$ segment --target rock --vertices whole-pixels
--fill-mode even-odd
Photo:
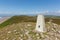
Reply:
[[[17,30],[14,30],[15,33]]]
[[[19,39],[22,40],[24,39]]]
[[[9,39],[7,38],[6,38],[7,40]]]
[[[6,40],[5,38],[4,40]]]
[[[31,24],[27,24],[27,26],[33,26]]]
[[[56,36],[55,40],[59,40]]]
[[[19,37],[19,40],[22,38],[20,37]]]
[[[41,37],[44,38],[44,34],[42,33],[40,33]]]
[[[60,33],[60,31],[57,32]]]
[[[38,32],[36,35],[37,36],[39,36]]]
[[[14,40],[16,40],[16,38],[11,39]]]
[[[24,33],[26,34],[27,36],[29,32],[30,31],[28,31]]]
[[[40,39],[39,35],[37,38],[38,39]]]
[[[49,40],[49,38],[45,38],[42,40]]]
[[[22,33],[20,36],[23,37]]]
[[[10,32],[12,31],[8,31],[8,34],[12,33]]]
[[[28,37],[28,40],[32,40],[32,38],[30,37]]]

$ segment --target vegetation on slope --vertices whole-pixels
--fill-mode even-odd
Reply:
[[[45,18],[45,22],[49,22],[47,21],[52,20],[53,23],[60,24],[60,19],[49,18]]]
[[[9,25],[6,27],[2,28],[2,30],[0,30],[0,40],[60,40],[60,25],[55,24],[57,25],[54,24],[56,23],[48,23],[47,21],[45,28],[47,29],[45,30],[46,32],[39,33],[35,31],[35,29],[36,25],[35,27],[36,23],[32,22],[23,22],[21,23],[20,23]]]
[[[19,16],[14,16],[9,19],[1,24],[0,23],[0,27],[3,27],[9,25],[18,23],[23,22],[36,22],[37,18],[36,16],[28,16],[23,15]],[[51,19],[54,21],[51,21],[57,24],[60,24],[60,19],[55,17],[56,18],[52,17],[45,16],[45,22],[47,22]]]
[[[3,27],[14,23],[15,25],[15,23],[26,22],[36,22],[36,17],[34,16],[26,16],[22,15],[20,16],[14,16],[9,19],[1,24],[0,23],[0,27]]]

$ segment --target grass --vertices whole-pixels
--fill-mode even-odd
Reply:
[[[45,22],[47,22],[51,19],[52,19],[52,22],[60,25],[60,19],[48,18],[45,18]]]
[[[12,17],[6,21],[4,23],[0,24],[0,27],[1,29],[0,29],[0,40],[4,40],[5,39],[5,40],[13,40],[14,39],[14,40],[21,40],[22,38],[23,40],[27,40],[30,39],[30,40],[47,40],[47,39],[52,39],[52,40],[55,40],[56,38],[58,39],[60,39],[60,37],[58,35],[60,35],[58,32],[60,30],[60,26],[56,26],[56,29],[53,28],[53,26],[52,26],[53,24],[46,23],[46,30],[47,32],[44,33],[37,33],[37,32],[34,32],[36,26],[36,19],[38,18],[36,16],[14,16]],[[54,23],[60,24],[60,19],[54,19],[54,18],[45,18],[45,22],[48,22],[50,19],[52,19]],[[58,34],[57,36],[55,37],[56,32]],[[29,23],[31,26],[28,26]],[[57,30],[55,33],[54,30]],[[52,30],[52,27],[54,30]],[[10,34],[9,32],[11,32]],[[51,35],[53,33],[53,35]],[[59,38],[56,37],[59,37]],[[27,33],[28,32],[28,33]],[[26,33],[27,33],[27,34]],[[49,37],[49,38],[48,38]]]
[[[22,22],[36,22],[37,18],[36,16],[28,16],[23,15],[19,16],[14,16],[9,19],[1,24],[0,23],[0,28],[4,27],[8,25],[14,24]],[[60,24],[60,19],[59,18],[55,18],[49,17],[51,18],[46,17],[45,20],[45,22],[47,22],[51,19],[52,19],[54,23],[59,24]]]
[[[55,29],[55,30],[57,30],[55,33],[54,30],[52,30],[53,27],[52,27],[52,25],[49,24],[49,23],[46,23],[46,28],[47,28],[47,30],[46,30],[47,32],[44,33],[38,33],[33,31],[33,30],[35,30],[35,25],[37,24],[35,22],[21,22],[22,23],[12,24],[12,25],[8,25],[7,27],[5,27],[4,28],[0,30],[0,40],[4,40],[5,39],[5,40],[12,40],[15,39],[15,40],[21,40],[22,38],[23,40],[28,40],[29,38],[30,40],[45,40],[46,39],[47,40],[47,39],[52,39],[52,40],[55,40],[57,37],[59,37],[58,39],[60,39],[60,37],[59,36],[55,36],[56,34],[60,35],[58,32],[58,30],[56,29],[59,28],[60,31],[60,26],[57,26],[57,28]],[[11,31],[11,33],[8,33],[9,31]],[[31,26],[28,26],[29,23]],[[47,31],[48,29],[49,31]],[[28,33],[27,33],[28,32]],[[26,33],[27,33],[27,34]],[[53,34],[52,34],[53,33]]]
[[[0,23],[0,27],[3,27],[9,25],[18,23],[23,22],[36,22],[36,17],[32,16],[14,16],[12,17],[6,21],[1,24]]]

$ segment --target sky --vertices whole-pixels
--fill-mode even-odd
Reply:
[[[31,13],[31,15],[34,14],[34,15],[37,14],[52,15],[60,15],[60,0],[0,0],[0,16],[1,14],[4,15],[24,15],[24,14],[28,15],[26,14],[30,15]]]

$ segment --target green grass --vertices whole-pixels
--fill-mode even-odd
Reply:
[[[36,17],[34,16],[14,16],[12,17],[6,21],[1,24],[0,23],[0,27],[3,27],[9,25],[18,23],[23,22],[36,22]]]
[[[52,19],[52,22],[60,25],[60,19],[48,18],[45,18],[45,22],[47,22],[51,19]]]

